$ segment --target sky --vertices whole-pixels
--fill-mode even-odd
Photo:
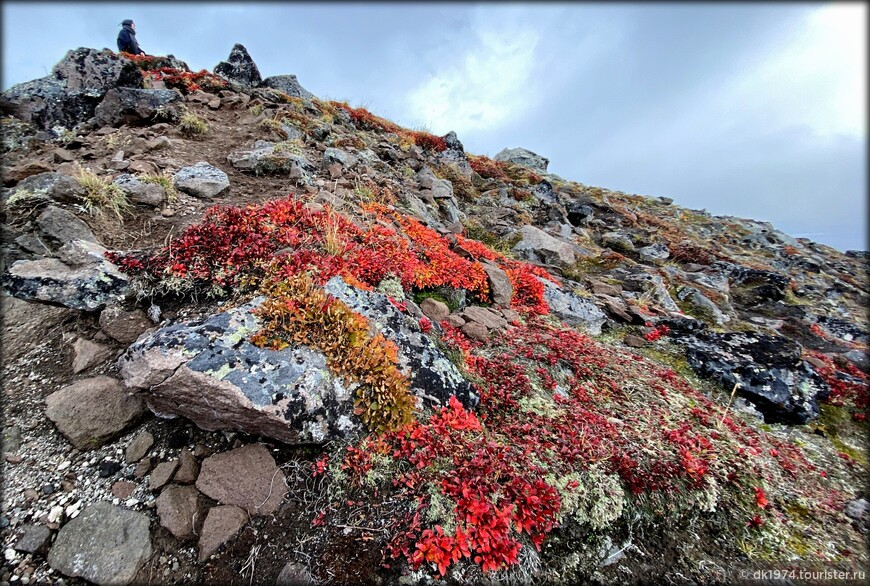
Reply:
[[[470,153],[493,156],[505,147],[524,147],[550,159],[549,171],[584,184],[641,195],[670,197],[679,206],[773,223],[780,230],[843,250],[867,248],[867,3],[455,3],[140,3],[84,3],[2,2],[2,88],[47,75],[68,50],[82,46],[115,49],[120,20],[134,19],[140,45],[151,55],[175,54],[194,70],[214,68],[237,42],[246,46],[264,76],[295,73],[302,85],[320,98],[345,100],[404,126],[443,135],[453,129]]]

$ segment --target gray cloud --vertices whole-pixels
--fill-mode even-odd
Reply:
[[[841,248],[865,248],[866,100],[866,68],[866,6],[860,35],[845,17],[814,4],[478,4],[41,3],[3,3],[3,87],[45,75],[68,49],[83,46],[114,48],[120,20],[134,18],[141,45],[152,54],[175,54],[195,69],[212,69],[238,41],[248,48],[264,76],[295,72],[304,86],[320,97],[347,100],[409,127],[424,125],[436,134],[456,130],[470,152],[493,155],[504,147],[523,146],[551,158],[551,170],[569,179],[633,193],[673,197],[678,205],[769,221],[782,230]]]

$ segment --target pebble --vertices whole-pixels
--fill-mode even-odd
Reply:
[[[42,486],[42,493],[46,495],[49,495],[55,492],[55,490],[56,490],[54,485],[50,483],[47,483]]]
[[[11,561],[15,559],[16,555],[17,555],[15,550],[11,548],[7,548],[4,552],[4,556],[7,561]]]
[[[75,503],[67,507],[65,512],[69,516],[73,515],[73,513],[77,512],[80,508],[82,504],[82,503],[81,499]]]
[[[62,471],[66,469],[71,465],[71,460],[67,460],[63,462],[58,466],[58,471]]]
[[[60,506],[54,506],[51,510],[48,515],[48,521],[51,523],[57,522],[60,518],[64,511],[64,508]]]

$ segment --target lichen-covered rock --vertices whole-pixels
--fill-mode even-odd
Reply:
[[[705,319],[713,322],[717,325],[722,325],[730,321],[730,317],[722,312],[712,301],[697,289],[693,287],[681,287],[677,294],[677,298],[690,306],[689,312],[694,314],[700,319]]]
[[[116,87],[144,88],[144,83],[140,69],[134,62],[111,51],[81,47],[77,49],[68,51],[62,60],[53,67],[52,73],[55,78],[64,81],[66,89],[71,90],[97,89],[105,92]]]
[[[519,148],[506,148],[495,155],[494,160],[508,162],[520,165],[545,174],[550,160],[526,149],[517,147]]]
[[[288,174],[290,178],[303,179],[307,176],[307,172],[315,170],[303,154],[294,152],[279,144],[258,140],[251,148],[234,151],[227,156],[227,160],[237,169],[257,175],[276,174]]]
[[[256,347],[247,340],[262,325],[252,312],[265,298],[258,298],[249,304],[196,321],[182,322],[167,326],[137,341],[120,359],[121,374],[127,385],[141,390],[143,398],[152,411],[163,417],[184,416],[205,430],[235,430],[273,438],[291,444],[319,443],[343,436],[359,427],[351,412],[354,387],[330,374],[324,354],[305,347],[293,347],[278,351]]]
[[[237,430],[273,438],[291,444],[321,443],[345,436],[359,429],[361,424],[353,412],[353,398],[357,383],[349,383],[329,372],[324,354],[307,347],[294,346],[278,351],[254,346],[247,339],[261,328],[260,320],[251,312],[265,300],[261,297],[243,306],[196,321],[173,324],[139,339],[119,360],[121,375],[128,386],[139,389],[150,410],[163,417],[184,416],[205,430]],[[337,276],[327,284],[326,291],[369,319],[371,323],[399,347],[399,368],[409,375],[412,391],[427,405],[446,405],[452,394],[469,406],[476,405],[478,398],[456,368],[420,329],[418,321],[400,313],[384,295],[350,288]]]
[[[61,247],[58,252],[59,258],[45,258],[31,261],[23,260],[16,261],[2,277],[3,287],[12,295],[21,299],[42,301],[62,305],[76,310],[93,311],[101,308],[114,299],[124,298],[129,289],[128,278],[103,256],[107,250],[95,243],[75,240]]]
[[[28,207],[33,207],[36,202],[45,203],[53,201],[60,203],[80,203],[86,193],[85,189],[72,177],[54,172],[44,172],[24,178],[14,189],[3,190],[3,198],[6,202],[10,199],[21,200],[26,200]]]
[[[480,400],[473,388],[461,375],[455,366],[420,329],[418,320],[403,314],[384,295],[350,287],[339,277],[334,277],[326,284],[325,291],[368,319],[372,326],[397,345],[399,368],[409,374],[411,390],[429,406],[446,406],[453,395],[467,407],[475,407]]]
[[[95,109],[103,97],[103,91],[93,89],[68,91],[63,82],[51,76],[15,85],[3,93],[0,99],[0,110],[44,130],[48,130],[57,126],[72,128],[94,116]]]
[[[548,280],[538,279],[545,286],[544,297],[550,308],[551,312],[569,325],[578,326],[591,335],[597,335],[601,333],[601,327],[607,320],[606,316],[601,309],[590,300],[576,295],[559,287]]]
[[[819,416],[818,401],[825,398],[830,392],[828,386],[809,365],[801,360],[801,346],[795,342],[785,338],[753,333],[719,333],[704,331],[690,336],[673,338],[686,345],[686,355],[689,364],[702,375],[718,380],[729,389],[738,384],[738,393],[763,413],[766,423],[804,424]]]
[[[312,93],[303,88],[298,81],[297,76],[292,74],[287,74],[268,77],[262,81],[261,86],[278,90],[292,97],[310,99],[316,97]]]
[[[153,124],[159,122],[158,118],[172,116],[171,112],[177,114],[177,110],[183,99],[181,94],[177,90],[157,89],[116,88],[108,91],[103,99],[93,112],[99,126],[107,126],[118,127],[124,124],[131,126],[141,126]]]
[[[225,172],[201,160],[194,165],[181,168],[173,177],[173,184],[178,190],[198,198],[211,198],[223,194],[230,186],[229,178]]]
[[[245,47],[237,43],[233,47],[227,60],[219,63],[214,69],[214,74],[247,87],[255,87],[259,85],[262,79],[258,68]]]
[[[348,169],[354,167],[358,161],[358,157],[348,152],[338,148],[328,147],[323,153],[323,166],[326,167],[334,163],[340,164],[342,168]]]
[[[645,262],[655,264],[665,260],[670,257],[670,252],[667,247],[667,246],[661,243],[657,243],[640,248],[638,252],[640,259]]]

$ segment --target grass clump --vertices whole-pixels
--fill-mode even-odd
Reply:
[[[182,134],[187,137],[194,137],[203,135],[208,131],[209,127],[205,119],[202,118],[194,113],[188,111],[183,113],[180,118],[179,124],[179,128]]]
[[[177,200],[178,194],[171,177],[165,174],[161,174],[147,173],[139,178],[142,182],[161,186],[165,192],[167,201],[171,202]]]
[[[89,169],[79,167],[78,172],[75,177],[78,182],[85,190],[82,204],[86,212],[92,215],[106,211],[110,211],[121,220],[123,215],[129,212],[132,207],[123,190],[117,185],[105,178],[100,177]]]

